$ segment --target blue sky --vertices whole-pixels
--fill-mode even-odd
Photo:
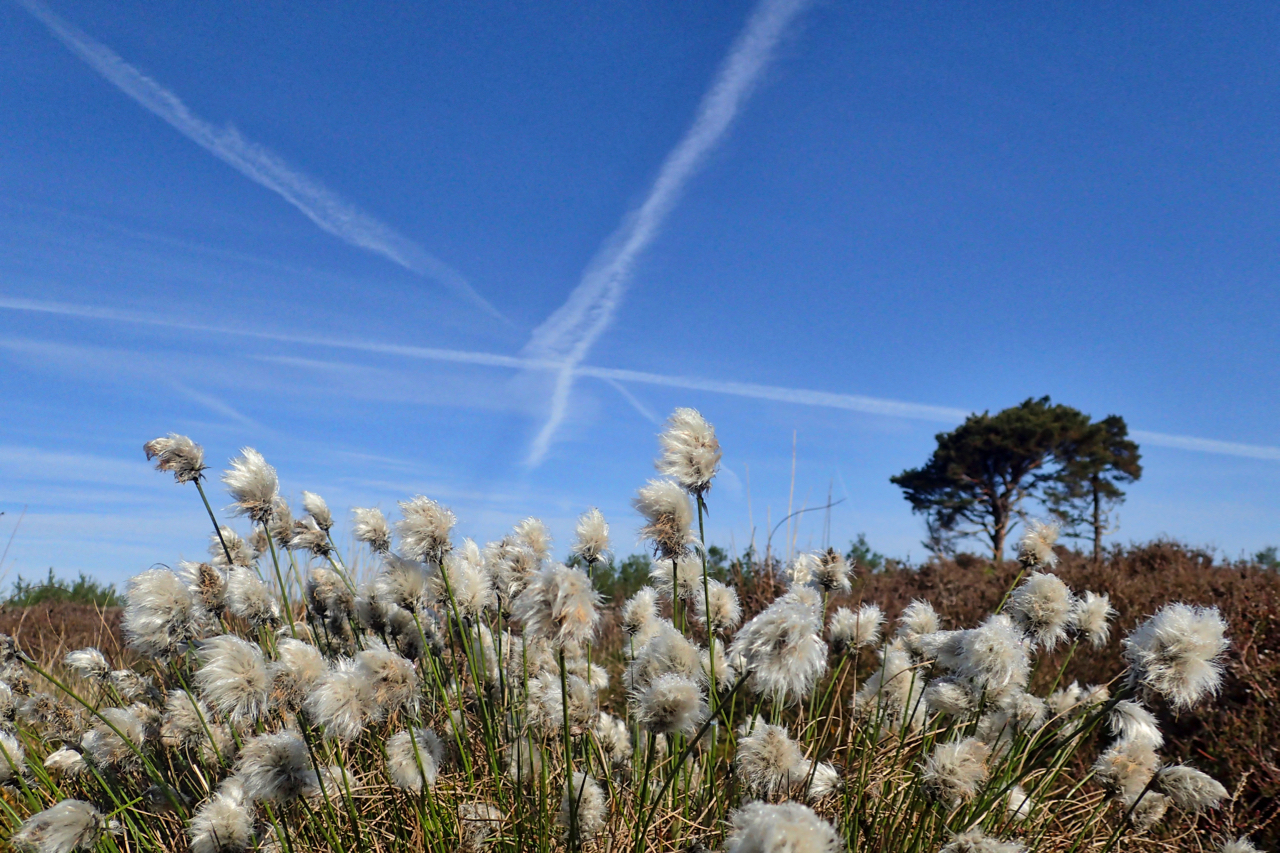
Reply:
[[[936,434],[964,416],[1045,394],[1097,416],[1120,413],[1139,434],[1147,470],[1120,513],[1119,541],[1171,535],[1236,556],[1280,541],[1277,237],[1280,9],[1272,4],[854,4],[841,2],[512,4],[66,3],[0,2],[0,504],[3,539],[26,507],[5,566],[10,575],[84,571],[118,581],[152,564],[203,554],[208,528],[195,495],[148,469],[141,443],[171,430],[193,435],[217,468],[248,444],[278,466],[284,492],[319,491],[337,511],[427,494],[455,508],[459,534],[491,539],[527,515],[543,517],[566,548],[574,516],[595,504],[612,520],[619,552],[635,550],[631,494],[651,475],[657,425],[674,406],[696,406],[719,428],[726,466],[711,494],[710,540],[739,548],[793,509],[842,498],[829,520],[836,545],[863,531],[881,552],[920,558],[922,527],[887,477],[926,460]],[[798,526],[797,547],[822,545],[822,513]]]

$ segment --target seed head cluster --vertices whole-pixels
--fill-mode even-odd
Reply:
[[[302,490],[292,509],[263,455],[245,447],[222,477],[241,522],[214,530],[207,559],[158,564],[128,581],[121,621],[126,647],[76,648],[52,662],[34,662],[0,634],[0,783],[9,847],[42,853],[121,848],[236,853],[415,844],[462,850],[649,848],[784,853],[911,849],[963,853],[1018,853],[1044,841],[1046,849],[1129,849],[1138,833],[1186,833],[1177,822],[1231,804],[1229,789],[1201,769],[1167,759],[1160,715],[1206,703],[1220,688],[1228,630],[1215,608],[1176,603],[1159,610],[1120,641],[1116,678],[1101,687],[1043,678],[1084,643],[1106,655],[1116,614],[1106,594],[1073,591],[1057,576],[1056,527],[1031,522],[1019,545],[1024,577],[994,613],[965,625],[948,623],[927,600],[911,601],[896,614],[860,597],[849,561],[834,549],[736,559],[728,572],[699,538],[723,455],[713,426],[693,409],[677,409],[659,437],[658,478],[641,487],[634,502],[652,561],[613,563],[610,524],[598,508],[581,513],[560,556],[547,524],[527,517],[487,545],[465,538],[452,511],[422,494],[402,501],[394,526],[376,507],[336,513],[318,493]],[[181,483],[203,484],[203,450],[186,436],[170,435],[145,444],[146,456]],[[1223,853],[1257,853],[1246,837],[1213,841]]]

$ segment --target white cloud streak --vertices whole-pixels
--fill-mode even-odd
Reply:
[[[193,113],[176,95],[153,80],[108,48],[64,20],[36,0],[16,0],[70,50],[108,82],[201,147],[258,184],[280,195],[321,229],[354,246],[373,252],[416,274],[433,280],[497,318],[507,321],[487,300],[480,296],[461,274],[379,220],[345,201],[317,181],[293,168],[270,150],[243,137],[234,127],[218,128]]]
[[[684,187],[712,149],[720,142],[753,90],[787,28],[807,4],[807,0],[764,0],[757,6],[701,102],[693,124],[667,157],[643,204],[629,214],[593,260],[567,301],[535,330],[523,352],[530,357],[563,362],[555,377],[548,418],[534,440],[526,462],[532,467],[540,463],[565,416],[576,371],[604,330],[610,325],[637,260],[659,232],[664,221],[677,202]]]
[[[556,361],[471,351],[399,345],[349,339],[263,332],[174,321],[151,315],[89,306],[0,297],[0,309],[80,318],[90,320],[127,323],[196,333],[237,337],[422,360],[530,371],[559,372],[563,365]],[[958,424],[972,412],[968,409],[932,405],[859,395],[685,376],[676,376],[624,369],[578,365],[576,375],[600,379],[611,384],[632,383],[713,393],[750,399],[841,410],[941,424]],[[1133,430],[1131,436],[1149,445],[1220,455],[1280,461],[1280,447]]]

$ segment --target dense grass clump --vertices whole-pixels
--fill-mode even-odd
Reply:
[[[696,412],[681,409],[661,436],[660,473],[635,499],[654,558],[609,564],[610,530],[599,511],[584,512],[566,564],[554,561],[548,531],[533,518],[486,546],[453,536],[454,513],[423,495],[404,500],[394,523],[376,509],[355,509],[353,535],[373,572],[356,573],[334,544],[335,520],[321,497],[304,491],[300,517],[280,498],[276,471],[256,452],[246,449],[223,477],[247,532],[220,523],[205,496],[203,450],[184,436],[168,436],[145,446],[159,468],[196,487],[214,527],[209,561],[153,568],[130,580],[120,620],[127,650],[86,647],[34,658],[0,636],[0,817],[14,846],[50,853],[77,849],[230,851],[493,850],[966,851],[1101,851],[1168,848],[1194,842],[1244,853],[1232,794],[1198,763],[1171,761],[1164,710],[1201,709],[1217,701],[1231,639],[1219,609],[1197,603],[1157,604],[1121,633],[1104,586],[1079,587],[1069,577],[1051,527],[1031,526],[1018,567],[992,567],[1002,591],[973,612],[943,613],[927,599],[876,601],[875,585],[906,582],[897,569],[862,574],[835,550],[734,562],[704,546],[703,520],[721,452],[713,430]],[[1090,684],[1071,677],[1076,659],[1097,658],[1100,675]]]

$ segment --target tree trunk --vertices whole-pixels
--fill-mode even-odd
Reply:
[[[1093,530],[1093,561],[1095,565],[1099,565],[1101,561],[1103,526],[1101,507],[1101,498],[1098,478],[1095,474],[1091,481],[1093,504],[1092,522]]]
[[[993,552],[993,564],[999,565],[1003,557],[1008,527],[1009,514],[1007,510],[998,506],[993,508],[992,540]]]

